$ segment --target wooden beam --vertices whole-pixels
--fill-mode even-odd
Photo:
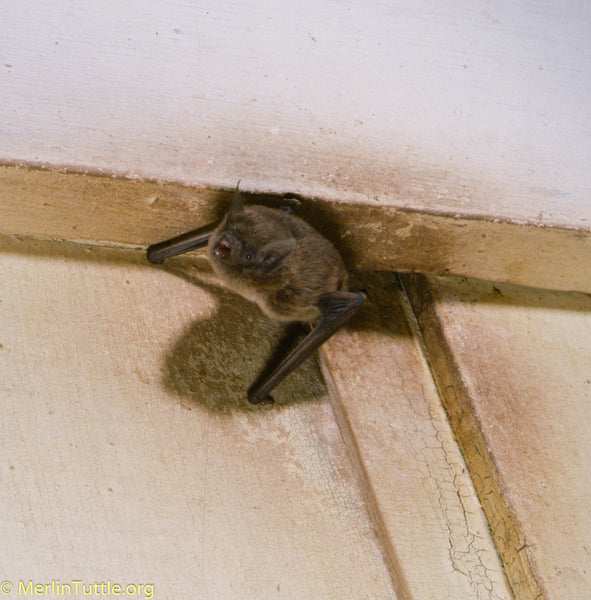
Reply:
[[[463,279],[405,276],[405,286],[420,324],[435,378],[461,446],[516,598],[524,599],[584,598],[591,588],[591,505],[588,500],[591,494],[591,380],[588,361],[591,354],[591,297],[587,294],[566,294]]]
[[[462,275],[549,289],[591,291],[591,232],[587,230],[502,221],[484,216],[476,217],[411,210],[406,205],[397,205],[386,197],[379,203],[366,204],[339,202],[332,198],[318,197],[314,199],[301,198],[295,212],[308,220],[333,241],[343,254],[350,268],[361,270],[383,270]],[[5,166],[0,168],[0,234],[75,241],[93,245],[120,245],[144,248],[149,244],[220,219],[230,202],[230,192],[226,190],[199,189],[177,184],[115,178],[93,174],[69,173]],[[281,195],[247,195],[247,200],[278,206],[286,203]]]
[[[417,338],[407,320],[408,315],[394,275],[385,273],[364,276],[354,282],[356,288],[364,288],[368,300],[351,325],[329,340],[321,350],[324,374],[342,433],[357,467],[358,475],[395,580],[400,597],[411,599],[444,598],[475,600],[512,597],[474,489]]]

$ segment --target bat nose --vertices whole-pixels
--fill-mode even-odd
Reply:
[[[230,260],[232,253],[232,245],[230,240],[226,236],[222,236],[215,246],[214,251],[215,255],[219,258],[224,261]]]

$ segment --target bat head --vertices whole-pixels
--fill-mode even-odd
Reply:
[[[237,185],[230,211],[211,237],[208,248],[209,254],[215,270],[226,279],[241,280],[244,284],[261,282],[270,277],[284,266],[286,260],[296,248],[296,241],[282,221],[281,212],[261,206],[244,206]]]

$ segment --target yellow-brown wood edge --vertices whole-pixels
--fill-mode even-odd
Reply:
[[[474,485],[487,519],[510,586],[515,598],[522,600],[540,600],[544,595],[535,572],[534,560],[526,542],[525,535],[509,499],[505,493],[503,483],[497,468],[494,457],[487,443],[458,366],[455,362],[437,314],[428,279],[422,275],[411,274],[400,277],[422,335],[435,381],[457,439],[469,469]]]
[[[387,197],[371,203],[344,203],[324,198],[286,200],[283,195],[244,195],[247,201],[279,206],[286,203],[296,203],[295,212],[310,222],[336,244],[350,269],[452,274],[555,290],[591,292],[591,232],[581,228],[573,229],[497,220],[488,216],[476,217],[419,211],[391,204]],[[0,167],[0,234],[71,241],[94,245],[108,245],[144,248],[153,243],[218,220],[229,206],[232,191],[190,187],[176,183],[136,180],[102,174],[60,171],[4,165]]]

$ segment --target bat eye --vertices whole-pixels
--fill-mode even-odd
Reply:
[[[222,237],[218,242],[216,246],[214,251],[216,256],[225,261],[229,260],[231,256],[232,250],[232,246],[230,241],[226,237]]]
[[[253,253],[249,251],[245,253],[245,256],[246,260],[250,262],[253,258]]]

